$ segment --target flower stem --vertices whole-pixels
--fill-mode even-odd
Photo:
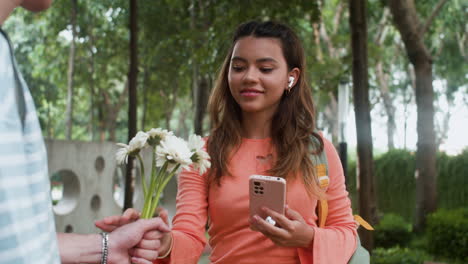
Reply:
[[[146,177],[144,169],[144,164],[140,154],[135,155],[137,156],[140,163],[141,177],[142,184],[143,188],[144,197],[146,197],[147,193]]]
[[[159,183],[157,187],[157,189],[156,198],[151,207],[150,211],[154,213],[159,203],[159,198],[161,194],[170,180],[175,174],[179,168],[181,164],[177,164],[176,166],[170,173],[163,176],[161,176],[161,178],[162,182]]]
[[[154,203],[153,200],[157,200],[160,198],[157,196],[153,196],[154,193],[157,192],[157,183],[159,179],[167,168],[167,163],[166,161],[162,167],[161,167],[156,176],[155,166],[153,166],[150,187],[147,194],[145,198],[145,202],[144,207],[142,211],[142,218],[146,218],[147,219],[152,217],[155,210],[151,210],[153,206],[151,205]]]

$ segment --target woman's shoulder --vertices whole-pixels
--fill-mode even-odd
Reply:
[[[323,131],[315,130],[317,131],[313,131],[315,132],[311,134],[311,136],[313,139],[313,143],[320,143],[317,141],[321,140],[323,144],[323,148],[325,151],[326,147],[328,149],[331,147],[333,147],[333,145],[330,140],[327,139],[324,135]]]

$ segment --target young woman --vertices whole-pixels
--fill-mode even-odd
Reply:
[[[306,67],[303,48],[296,34],[287,26],[272,22],[249,22],[239,26],[234,35],[232,45],[226,57],[210,99],[209,109],[213,128],[207,140],[207,149],[210,155],[212,166],[209,172],[201,175],[194,171],[183,171],[179,177],[176,214],[174,218],[172,231],[162,239],[159,254],[164,257],[156,263],[196,264],[206,244],[205,227],[208,222],[209,245],[213,248],[210,258],[211,263],[274,263],[278,264],[331,263],[336,264],[347,263],[356,248],[356,228],[344,182],[344,178],[339,158],[332,144],[315,132],[315,114],[310,89],[305,75]],[[267,212],[279,225],[274,226],[257,216],[251,218],[249,214],[249,176],[254,174],[271,175],[284,178],[287,182],[287,208],[284,216],[265,208]],[[315,175],[315,165],[311,159],[312,151],[325,151],[328,161],[330,183],[326,194],[321,190]],[[318,198],[328,199],[329,212],[325,228],[318,228],[316,209]]]

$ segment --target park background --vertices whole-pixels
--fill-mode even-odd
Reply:
[[[307,56],[308,75],[317,109],[318,126],[345,157],[346,179],[355,212],[361,214],[376,227],[376,232],[361,232],[364,245],[372,251],[372,263],[422,263],[428,261],[439,261],[445,263],[466,263],[468,243],[468,129],[467,4],[460,0],[431,0],[423,1],[399,0],[339,1],[335,0],[245,1],[176,0],[172,1],[124,0],[56,0],[48,11],[34,14],[17,9],[3,27],[9,34],[14,44],[16,59],[33,95],[43,132],[48,143],[65,141],[80,145],[91,142],[125,142],[138,131],[158,127],[173,130],[176,135],[186,138],[192,133],[208,136],[210,126],[206,111],[209,94],[229,45],[232,32],[239,23],[252,19],[262,20],[273,19],[287,23],[295,29],[303,42]],[[125,167],[114,181],[113,195],[121,209],[133,204],[131,199],[125,201]],[[65,175],[51,171],[53,197],[57,206],[66,194],[63,185]],[[366,18],[366,23],[359,22],[359,18]]]

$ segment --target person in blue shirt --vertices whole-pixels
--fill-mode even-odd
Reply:
[[[16,7],[20,6],[35,12],[47,9],[53,0],[0,0],[0,264],[12,264],[41,263],[45,264],[66,263],[131,263],[148,264],[157,257],[158,246],[148,241],[145,236],[155,236],[169,230],[166,224],[159,218],[140,220],[118,228],[109,233],[95,234],[76,234],[56,233],[50,195],[46,150],[33,100],[29,90],[16,64],[11,43],[1,26]],[[133,256],[129,256],[129,250],[138,245],[138,250],[130,250]]]

